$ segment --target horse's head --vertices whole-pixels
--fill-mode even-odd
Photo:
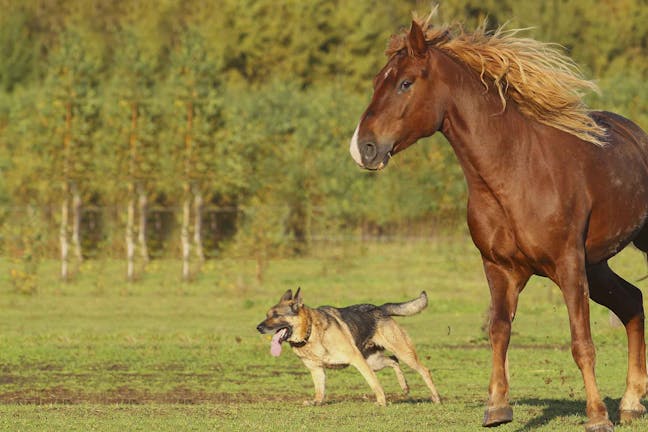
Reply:
[[[434,60],[421,27],[413,21],[411,28],[406,38],[404,47],[391,56],[388,62],[374,79],[374,92],[371,102],[361,117],[350,144],[350,153],[357,164],[365,169],[376,170],[382,169],[392,156],[408,147],[420,138],[431,135],[440,128],[444,113],[445,102],[449,94],[449,90],[437,73]]]

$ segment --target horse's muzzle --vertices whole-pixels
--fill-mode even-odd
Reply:
[[[383,148],[376,143],[369,141],[367,142],[358,143],[358,150],[360,157],[362,167],[369,170],[379,170],[385,167],[391,157],[391,152],[389,148]]]
[[[392,147],[394,146],[389,143],[381,143],[369,137],[362,139],[359,138],[359,125],[355,131],[350,143],[350,153],[356,164],[365,169],[372,170],[379,170],[385,167],[392,155]]]
[[[365,166],[369,164],[375,160],[378,154],[378,148],[376,144],[372,142],[367,142],[359,144],[362,161]]]

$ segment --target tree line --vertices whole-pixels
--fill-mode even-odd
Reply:
[[[358,171],[348,155],[348,141],[371,94],[371,80],[384,62],[383,50],[390,35],[409,24],[411,11],[427,12],[428,4],[420,1],[262,0],[220,0],[216,2],[168,0],[107,1],[103,0],[0,0],[0,211],[3,254],[23,264],[27,275],[42,257],[60,256],[62,279],[72,278],[76,264],[92,256],[126,257],[128,280],[135,279],[137,265],[157,256],[181,256],[185,280],[207,258],[230,251],[257,259],[260,273],[266,258],[280,254],[308,253],[313,232],[394,232],[432,220],[452,221],[462,213],[466,187],[451,150],[441,138],[428,139],[399,156],[390,170],[376,174]],[[460,20],[471,29],[488,17],[488,26],[531,27],[527,36],[562,44],[588,76],[597,80],[603,92],[587,99],[591,106],[617,111],[648,127],[648,26],[648,7],[644,0],[605,2],[590,0],[535,2],[458,0],[442,2],[438,22]]]

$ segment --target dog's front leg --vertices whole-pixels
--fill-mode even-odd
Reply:
[[[380,406],[386,406],[386,400],[384,392],[378,380],[376,375],[372,369],[368,364],[362,355],[358,351],[358,354],[351,362],[352,365],[357,368],[359,372],[360,372],[376,395],[376,403]]]
[[[311,401],[305,401],[304,405],[320,405],[323,403],[325,395],[325,372],[323,367],[319,365],[309,362],[304,362],[306,366],[309,370],[314,384],[315,390],[315,399]]]

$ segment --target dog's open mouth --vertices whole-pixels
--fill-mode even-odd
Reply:
[[[280,355],[282,350],[281,344],[288,339],[289,339],[292,333],[291,329],[287,326],[276,331],[272,338],[271,343],[271,354],[276,357]]]

